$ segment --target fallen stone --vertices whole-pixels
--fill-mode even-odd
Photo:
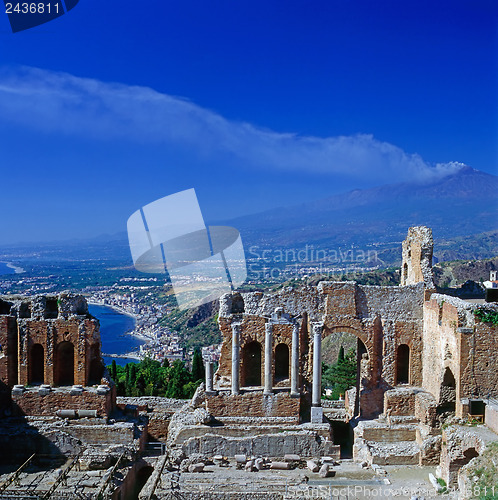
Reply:
[[[300,461],[300,456],[296,454],[285,454],[284,456],[284,460],[285,462],[289,462]]]
[[[319,471],[320,469],[320,467],[317,462],[312,460],[308,460],[307,462],[307,466],[310,471],[315,473]]]
[[[205,465],[203,462],[189,465],[188,470],[188,472],[193,473],[198,473],[203,472]]]
[[[264,467],[264,460],[261,458],[257,458],[254,462],[254,464],[255,468],[259,471],[263,469]]]
[[[253,472],[254,466],[254,462],[253,460],[249,460],[245,465],[245,470],[249,472]]]
[[[330,473],[330,469],[328,464],[323,464],[320,469],[319,471],[319,475],[322,479],[323,478],[329,477]]]
[[[289,470],[290,468],[290,463],[288,462],[272,462],[270,466],[270,469],[279,470]]]

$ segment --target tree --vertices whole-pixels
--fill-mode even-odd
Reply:
[[[164,368],[169,368],[170,366],[170,365],[169,361],[167,357],[165,357],[163,361],[162,366]]]
[[[330,366],[326,365],[324,366],[323,375],[324,385],[329,385],[333,386],[332,397],[334,399],[338,399],[340,394],[344,394],[349,389],[355,386],[357,374],[356,355],[354,349],[350,349],[343,359],[338,359],[337,363]]]
[[[202,355],[200,350],[197,346],[194,351],[192,362],[192,381],[196,382],[199,380],[203,380],[205,376]]]
[[[344,348],[341,344],[340,350],[339,348],[338,358],[338,362],[343,361],[345,356]]]
[[[117,382],[117,367],[115,359],[112,360],[112,361],[110,373],[111,377],[114,381],[115,382]]]
[[[166,397],[173,398],[182,399],[186,397],[184,390],[184,386],[191,381],[191,376],[189,372],[182,361],[176,360],[170,369],[170,378],[167,390],[166,391]]]

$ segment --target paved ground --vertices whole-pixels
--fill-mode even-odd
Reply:
[[[436,468],[413,466],[383,466],[378,472],[369,468],[365,469],[349,460],[343,460],[340,465],[332,467],[336,475],[325,479],[305,468],[286,471],[266,470],[258,472],[247,472],[243,470],[236,470],[233,463],[229,467],[207,466],[204,473],[184,473],[180,475],[180,484],[182,492],[197,493],[199,499],[211,493],[235,493],[243,494],[258,493],[281,493],[286,499],[297,498],[321,498],[345,500],[383,498],[411,499],[415,497],[428,499],[433,498],[449,498],[435,493],[429,481],[429,473],[434,473]],[[162,488],[155,493],[165,493],[169,488],[169,478],[175,478],[169,474],[162,477]]]

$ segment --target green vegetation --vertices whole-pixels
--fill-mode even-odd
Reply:
[[[198,348],[214,344],[221,343],[221,333],[218,328],[216,309],[213,303],[203,305],[193,310],[181,311],[175,308],[167,315],[163,316],[159,323],[172,331],[176,332],[180,335],[182,344],[187,350],[191,348]]]
[[[192,372],[187,369],[182,361],[176,360],[170,366],[167,360],[162,365],[157,361],[146,358],[139,363],[128,363],[124,367],[116,365],[115,360],[108,368],[111,376],[116,384],[118,396],[160,396],[179,399],[189,399],[203,380],[204,376],[200,351],[195,351],[196,367],[193,363]]]
[[[490,323],[494,325],[498,325],[498,312],[496,311],[481,309],[479,309],[474,312],[476,318],[479,318],[482,322],[486,323]]]
[[[445,480],[441,478],[437,478],[436,480],[438,484],[442,487],[442,490],[438,493],[444,494],[448,492],[447,484],[446,484]]]
[[[475,458],[472,463],[473,465],[469,471],[469,477],[471,480],[471,488],[472,498],[477,498],[484,500],[498,499],[498,442],[493,442],[488,444],[486,449],[480,456]]]
[[[343,347],[339,350],[338,361],[332,365],[327,365],[326,363],[322,363],[322,387],[333,387],[331,398],[335,400],[339,399],[340,395],[345,393],[349,389],[355,386],[356,382],[357,372],[356,353],[354,349],[349,349],[345,356]]]

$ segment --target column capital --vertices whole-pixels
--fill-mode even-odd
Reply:
[[[323,331],[324,327],[324,323],[322,322],[316,322],[312,323],[312,330],[314,335],[320,334],[321,335]]]

